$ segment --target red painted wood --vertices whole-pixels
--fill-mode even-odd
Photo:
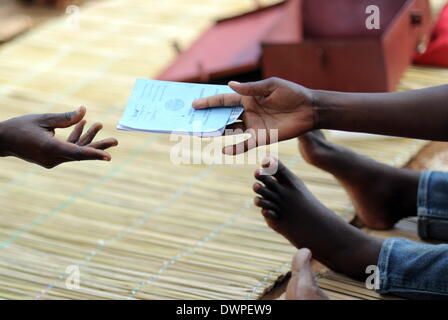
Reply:
[[[410,64],[418,46],[424,38],[428,38],[431,26],[431,16],[428,0],[289,0],[281,4],[259,10],[240,16],[220,21],[203,35],[189,50],[181,54],[178,58],[159,78],[164,80],[214,82],[220,79],[226,79],[259,70],[264,77],[278,76],[315,89],[367,92],[388,91],[394,90],[403,72]],[[364,24],[367,18],[366,7],[373,4],[380,8],[381,16],[381,30],[368,30]]]
[[[174,63],[158,77],[162,80],[183,81],[199,81],[252,70],[259,68],[259,63],[261,55],[261,50],[260,43],[264,37],[278,20],[282,17],[284,10],[284,4],[262,9],[236,17],[219,21],[200,38],[194,43],[190,49],[180,54]]]
[[[303,0],[303,19],[304,41],[291,44],[265,43],[263,53],[263,73],[265,77],[278,76],[301,84],[310,88],[341,91],[364,92],[393,91],[405,69],[409,66],[420,42],[429,33],[431,26],[431,16],[428,0],[312,0]],[[381,13],[381,30],[368,30],[365,25],[366,16],[365,9],[370,4],[378,5]],[[418,24],[413,16],[421,17]]]

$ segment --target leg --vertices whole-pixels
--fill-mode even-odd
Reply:
[[[286,300],[327,300],[329,299],[316,284],[310,263],[311,257],[311,252],[307,249],[300,249],[295,255],[293,259],[292,265],[291,278],[288,284],[286,295]]]
[[[358,217],[367,226],[374,229],[387,229],[392,227],[396,222],[405,217],[416,215],[417,192],[419,183],[420,173],[411,170],[391,167],[355,153],[350,150],[327,141],[321,131],[314,131],[300,137],[299,149],[305,160],[309,163],[332,174],[341,184],[345,188],[353,203]]]
[[[448,245],[444,244],[440,245],[434,245],[419,243],[403,239],[395,238],[384,240],[378,263],[379,279],[379,288],[377,291],[382,294],[394,294],[401,297],[411,299],[448,299],[448,282],[446,277],[448,268]]]
[[[262,197],[255,198],[255,204],[262,208],[262,213],[270,227],[284,236],[297,248],[307,247],[312,251],[317,260],[335,270],[356,278],[365,278],[365,271],[367,266],[376,264],[381,247],[382,241],[367,234],[348,224],[324,206],[313,196],[302,182],[279,161],[278,162],[278,170],[274,177],[262,174],[262,170],[257,170],[254,177],[265,185],[256,183],[253,190]],[[277,161],[274,158],[269,161]]]

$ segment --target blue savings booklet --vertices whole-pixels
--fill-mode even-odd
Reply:
[[[117,126],[117,129],[123,130],[193,135],[204,136],[221,136],[224,132],[226,126],[236,121],[243,112],[243,107],[222,107],[199,110],[192,109],[192,102],[197,99],[223,93],[235,93],[229,86],[221,85],[197,84],[138,79],[135,85],[127,106],[122,117]]]

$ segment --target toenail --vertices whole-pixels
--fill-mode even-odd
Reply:
[[[261,163],[263,167],[269,166],[272,160],[272,158],[270,157],[267,157],[263,158],[263,159]]]

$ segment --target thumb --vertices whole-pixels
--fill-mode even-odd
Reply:
[[[44,114],[40,117],[39,121],[41,125],[50,128],[66,128],[80,122],[84,117],[86,113],[86,107],[80,107],[75,111],[63,113]]]
[[[307,273],[311,270],[311,263],[310,265],[312,255],[310,250],[306,248],[305,248],[298,250],[293,259],[292,266],[292,272],[300,273],[302,270],[306,271],[305,274],[308,275]]]
[[[311,252],[307,249],[300,249],[295,255],[293,259],[291,271],[291,277],[286,290],[286,300],[296,300],[305,294],[304,290],[314,287],[314,278],[310,263],[311,257]]]
[[[274,84],[272,79],[267,79],[260,81],[254,82],[242,83],[234,81],[229,82],[229,86],[235,91],[241,95],[246,96],[268,96],[273,92]]]

